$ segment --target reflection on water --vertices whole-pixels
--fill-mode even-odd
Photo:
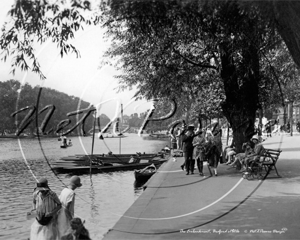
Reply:
[[[135,192],[137,195],[140,194],[143,189],[144,184],[148,181],[146,180],[147,181],[142,181],[143,180],[139,181],[134,181],[133,187],[134,185]]]
[[[33,220],[26,220],[26,212],[31,209],[32,197],[32,193],[35,186],[35,178],[47,177],[50,188],[59,194],[63,187],[68,184],[70,176],[66,174],[55,175],[47,163],[56,160],[64,156],[87,153],[91,153],[91,146],[92,138],[87,137],[85,138],[72,138],[73,146],[66,149],[61,149],[56,138],[42,138],[40,144],[38,139],[22,139],[19,141],[15,139],[0,139],[1,143],[0,148],[0,206],[0,239],[12,240],[17,239],[28,239],[30,228]],[[90,232],[92,239],[102,239],[104,234],[109,230],[140,195],[143,191],[140,185],[135,185],[133,170],[123,172],[101,173],[97,174],[81,176],[83,186],[75,191],[76,195],[75,211],[76,215],[86,221],[85,225]],[[150,153],[157,152],[167,143],[162,141],[145,141],[135,135],[122,139],[121,143],[116,139],[108,139],[104,142],[97,139],[94,149],[94,153],[106,153],[111,150],[114,153],[128,153],[143,152]]]

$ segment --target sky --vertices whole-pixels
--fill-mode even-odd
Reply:
[[[116,114],[120,105],[123,104],[124,110],[124,114],[129,115],[135,113],[145,112],[151,107],[152,103],[144,100],[136,101],[131,102],[136,90],[119,93],[114,89],[118,86],[118,82],[113,76],[118,72],[112,67],[107,66],[100,68],[101,57],[104,52],[109,46],[109,42],[104,41],[103,36],[103,31],[98,27],[89,27],[75,36],[75,40],[71,43],[79,50],[81,57],[77,59],[75,54],[69,54],[61,58],[59,49],[51,41],[47,42],[43,45],[38,47],[36,52],[42,71],[46,77],[45,81],[40,80],[39,76],[31,72],[25,73],[18,70],[15,75],[10,74],[11,68],[9,59],[6,62],[0,61],[0,81],[5,81],[11,79],[18,80],[23,83],[27,83],[33,86],[40,85],[38,86],[54,89],[61,92],[78,97],[96,106],[101,104],[100,113],[103,113],[112,119]],[[0,1],[0,22],[1,28],[6,18],[7,13],[14,2],[14,0],[8,0],[4,1]]]

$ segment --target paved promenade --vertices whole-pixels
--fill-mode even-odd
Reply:
[[[300,233],[299,221],[300,213],[300,136],[277,135],[267,139],[263,144],[266,148],[281,149],[282,151],[277,166],[279,173],[282,177],[278,178],[273,170],[265,180],[243,180],[241,173],[234,169],[230,169],[224,164],[219,165],[217,177],[209,175],[208,167],[204,166],[206,177],[201,177],[196,169],[194,175],[187,175],[180,168],[184,158],[176,158],[176,161],[170,160],[159,169],[159,173],[155,174],[147,184],[147,188],[107,234],[103,240],[131,239],[213,239],[299,239]]]

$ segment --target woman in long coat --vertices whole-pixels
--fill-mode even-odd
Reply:
[[[221,159],[223,150],[222,141],[222,130],[220,129],[216,131],[212,134],[214,135],[213,140],[214,144],[216,145],[220,160]]]
[[[200,175],[203,176],[203,163],[205,156],[204,157],[205,145],[205,138],[203,135],[202,131],[200,131],[198,136],[196,136],[193,140],[194,151],[193,156],[193,164],[192,169],[194,166],[196,160],[197,164],[197,165],[199,172]]]
[[[205,147],[205,156],[208,162],[208,165],[210,169],[213,169],[213,172],[216,177],[217,175],[217,167],[219,162],[220,156],[220,152],[219,152],[217,147],[213,139],[214,137],[211,135],[210,134],[207,138],[207,141]]]

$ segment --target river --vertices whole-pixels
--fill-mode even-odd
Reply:
[[[77,154],[91,153],[92,149],[92,137],[72,137],[73,146],[66,149],[60,149],[60,143],[57,138],[11,139],[4,138],[0,139],[0,239],[11,240],[19,239],[20,240],[29,238],[30,228],[33,220],[26,220],[26,213],[31,209],[32,203],[32,196],[33,190],[36,185],[36,179],[43,177],[47,178],[51,189],[59,195],[64,186],[68,184],[70,176],[66,174],[54,174],[52,170],[49,166],[49,163],[62,157]],[[75,215],[85,220],[85,226],[89,231],[92,239],[102,239],[105,233],[112,227],[139,196],[142,192],[141,188],[134,187],[134,176],[133,171],[119,171],[121,172],[103,173],[88,175],[81,175],[83,186],[76,190]],[[95,139],[93,153],[106,153],[110,151],[114,153],[135,153],[137,152],[156,153],[162,149],[168,142],[157,140],[144,140],[136,134],[127,134],[127,137],[121,139],[115,138],[106,138],[103,140]]]

